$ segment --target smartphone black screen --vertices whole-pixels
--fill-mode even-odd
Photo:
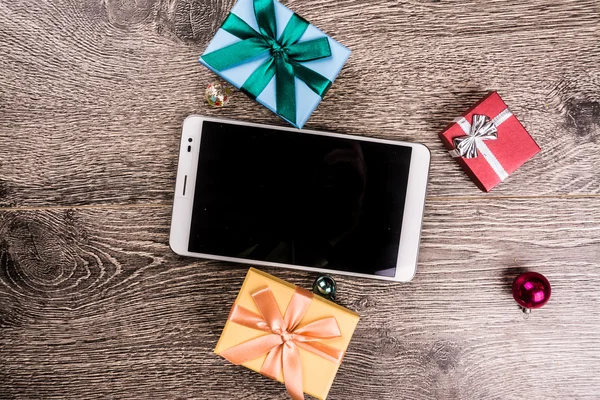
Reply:
[[[192,252],[387,276],[395,276],[411,155],[410,147],[230,124],[204,121],[202,131],[188,251]]]

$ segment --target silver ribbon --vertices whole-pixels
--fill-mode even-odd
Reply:
[[[498,136],[497,127],[490,118],[484,115],[473,115],[473,117],[470,131],[467,135],[455,138],[453,140],[455,148],[460,156],[464,158],[474,158],[478,156],[477,145],[477,139],[484,140],[496,140]]]
[[[467,135],[452,139],[456,148],[449,153],[454,157],[473,158],[477,158],[480,152],[502,181],[508,177],[508,174],[500,163],[484,142],[487,140],[496,140],[498,136],[497,127],[513,115],[508,108],[492,119],[484,115],[473,115],[472,125],[463,117],[459,117],[455,121]]]

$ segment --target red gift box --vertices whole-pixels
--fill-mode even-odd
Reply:
[[[541,150],[540,148],[516,117],[512,114],[498,93],[494,91],[490,93],[472,107],[464,114],[452,122],[440,135],[441,139],[452,155],[481,190],[488,192]]]

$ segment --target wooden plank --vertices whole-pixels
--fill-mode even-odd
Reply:
[[[237,92],[229,108],[213,109],[203,103],[203,89],[216,76],[195,62],[234,1],[68,1],[41,2],[25,0],[17,2],[0,1],[0,136],[0,207],[100,204],[169,204],[174,182],[180,124],[186,115],[197,113],[274,124],[284,124],[269,111]],[[502,196],[600,193],[599,165],[600,101],[598,29],[600,22],[596,0],[564,1],[549,4],[542,0],[526,2],[493,0],[484,2],[374,1],[365,3],[352,0],[332,2],[294,0],[285,3],[354,51],[346,67],[306,127],[311,128],[422,142],[432,148],[431,196],[485,196],[473,185],[444,150],[436,135],[448,122],[491,89],[497,89],[544,150],[492,193]]]
[[[395,284],[373,280],[338,277],[339,302],[360,313],[362,319],[332,389],[330,399],[521,398],[525,392],[536,398],[594,398],[600,391],[598,376],[600,369],[600,291],[600,198],[594,197],[568,200],[550,199],[431,201],[426,210],[420,267],[412,284]],[[218,358],[212,351],[246,271],[245,266],[173,256],[168,247],[169,207],[145,207],[45,210],[0,212],[0,392],[4,398],[78,398],[101,397],[134,398],[210,398],[287,399],[283,386]],[[509,293],[512,279],[525,268],[544,273],[554,286],[550,303],[526,320]],[[305,287],[309,287],[315,274],[268,268],[268,272]]]

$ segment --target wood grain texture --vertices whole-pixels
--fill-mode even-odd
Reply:
[[[362,318],[333,387],[329,399],[522,398],[524,387],[535,398],[594,398],[599,392],[600,344],[600,269],[600,198],[571,200],[567,205],[561,200],[432,201],[425,217],[419,273],[411,284],[392,284],[373,280],[338,277],[339,302],[359,312]],[[212,352],[247,269],[243,266],[178,257],[167,249],[169,207],[134,207],[0,212],[0,392],[7,398],[115,397],[140,398],[211,398],[286,399],[283,386],[242,368],[230,365]],[[512,280],[522,269],[535,269],[545,274],[553,284],[553,296],[549,304],[526,320],[509,293]],[[314,275],[282,269],[265,270],[308,288]],[[474,212],[463,214],[463,227],[457,226],[454,209],[462,206]]]
[[[11,207],[96,204],[168,203],[174,186],[176,155],[181,122],[188,114],[199,113],[258,122],[283,124],[274,114],[238,92],[229,107],[214,110],[203,103],[203,89],[215,76],[196,61],[234,2],[189,0],[97,1],[86,0],[42,2],[25,0],[17,2],[0,1],[0,111],[0,205]],[[447,154],[437,136],[445,125],[491,89],[497,89],[544,150],[492,193],[504,196],[600,193],[599,166],[600,50],[600,14],[596,0],[561,1],[551,5],[544,1],[518,2],[341,1],[327,2],[312,0],[285,3],[353,50],[353,55],[321,105],[317,109],[306,127],[349,133],[424,142],[433,152],[430,194],[434,196],[483,196]]]
[[[431,175],[418,274],[409,285],[338,277],[339,301],[363,316],[331,392],[330,399],[517,399],[521,398],[592,399],[600,394],[600,157],[600,6],[597,0],[467,1],[445,0],[355,1],[289,0],[284,3],[354,51],[346,66],[306,126],[310,128],[426,143],[432,151]],[[238,92],[223,110],[204,105],[203,90],[216,76],[196,62],[235,0],[0,0],[0,291],[0,399],[63,398],[114,398],[287,399],[282,385],[230,364],[211,354],[247,267],[178,257],[167,246],[181,122],[193,113],[282,125],[277,116]],[[489,195],[480,192],[447,154],[437,136],[447,123],[490,90],[497,89],[543,150]],[[551,303],[525,320],[510,295],[511,280],[526,268],[544,273],[554,285]],[[308,288],[315,276],[301,272],[266,269],[284,279]]]

